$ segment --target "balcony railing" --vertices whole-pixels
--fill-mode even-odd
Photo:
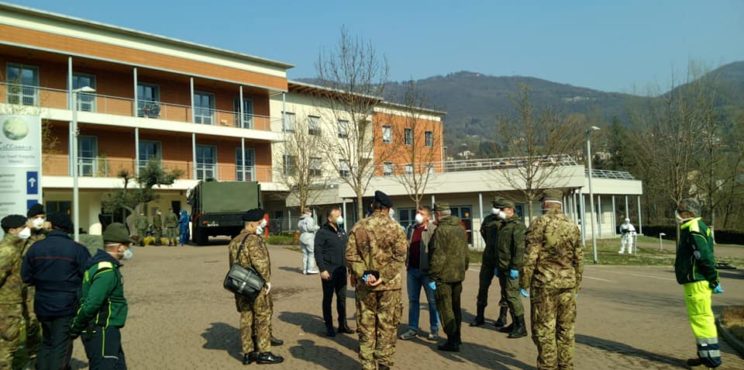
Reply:
[[[565,155],[556,155],[558,156],[524,157],[515,157],[493,158],[460,160],[437,162],[420,162],[415,165],[394,163],[385,164],[381,164],[376,167],[376,173],[385,176],[400,175],[417,173],[424,173],[424,171],[428,171],[436,173],[447,172],[476,171],[505,169],[523,167],[531,160],[535,168],[550,166],[568,166],[577,165],[577,163],[571,156]]]
[[[68,90],[0,82],[0,103],[7,103],[17,105],[43,108],[68,109]],[[200,123],[226,127],[246,128],[266,131],[270,131],[272,122],[281,122],[281,118],[274,118],[267,116],[248,114],[243,114],[244,118],[242,124],[239,112],[196,107],[196,121]],[[126,97],[111,96],[100,94],[81,93],[78,103],[78,111],[99,113],[123,116],[133,116],[134,99]],[[147,118],[181,122],[192,122],[192,106],[158,101],[139,99],[137,110],[137,116]]]
[[[627,171],[614,171],[610,170],[592,169],[592,177],[597,178],[617,179],[628,180],[635,180],[635,177]],[[585,173],[587,176],[589,172],[588,169],[585,169]]]

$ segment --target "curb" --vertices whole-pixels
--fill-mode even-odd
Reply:
[[[738,339],[727,329],[722,324],[720,320],[720,315],[716,315],[716,319],[715,321],[718,331],[726,342],[735,350],[736,350],[741,358],[744,358],[744,342]]]

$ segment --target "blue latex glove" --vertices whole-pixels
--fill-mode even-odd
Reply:
[[[493,270],[493,274],[494,276],[498,276],[498,268],[494,268]]]
[[[519,271],[515,269],[510,269],[510,279],[514,280],[519,278]]]
[[[723,289],[721,284],[719,283],[713,290],[713,294],[720,294],[724,293],[724,289]]]
[[[519,291],[520,295],[526,298],[530,297],[529,296],[529,294],[527,290],[525,289],[520,289]]]
[[[436,283],[433,281],[429,281],[427,284],[429,288],[433,291],[437,290],[436,289]]]

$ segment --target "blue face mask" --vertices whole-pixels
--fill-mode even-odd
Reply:
[[[131,260],[134,256],[134,254],[131,248],[127,248],[124,252],[122,258],[124,260]]]

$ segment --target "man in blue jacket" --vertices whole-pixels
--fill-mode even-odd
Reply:
[[[77,309],[85,263],[90,257],[87,248],[71,239],[69,235],[75,228],[67,215],[59,213],[48,216],[48,220],[52,225],[52,231],[47,234],[46,238],[33,244],[23,258],[21,273],[24,283],[35,286],[34,310],[42,326],[42,342],[37,358],[37,369],[41,370],[52,369],[57,370],[69,368],[72,351],[72,341],[68,334],[71,322]]]

